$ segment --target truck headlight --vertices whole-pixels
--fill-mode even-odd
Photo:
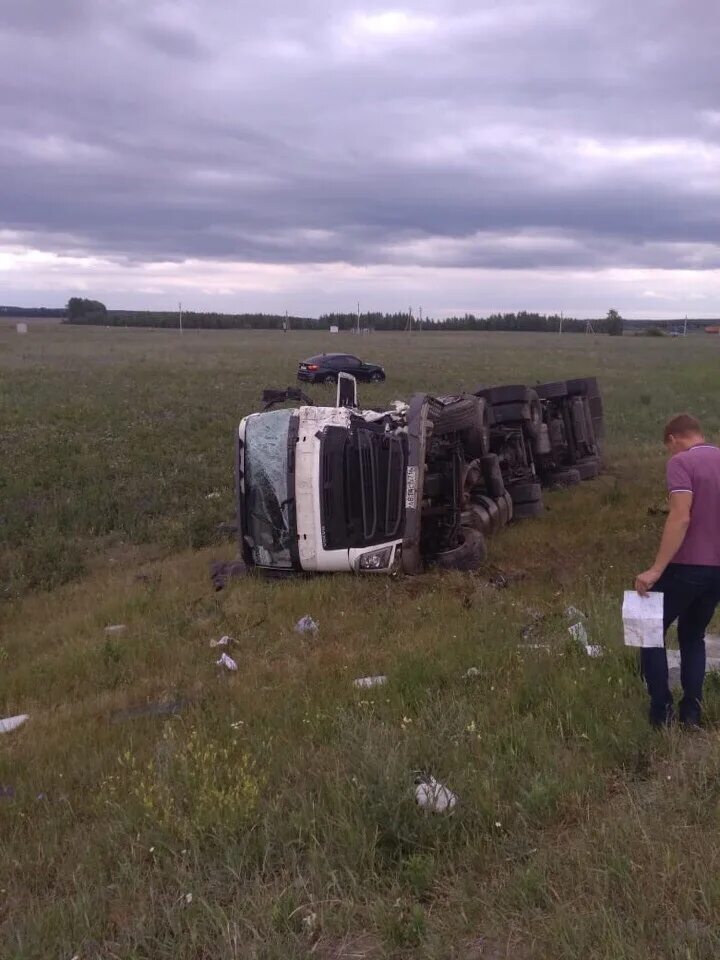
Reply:
[[[363,554],[360,558],[359,565],[359,570],[381,570],[386,568],[390,565],[393,549],[392,545],[380,549]]]

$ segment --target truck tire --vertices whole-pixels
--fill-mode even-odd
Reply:
[[[481,496],[477,498],[477,503],[487,514],[490,520],[490,525],[487,531],[488,534],[494,534],[501,528],[502,524],[500,517],[500,511],[497,503],[495,499],[485,496]]]
[[[528,398],[527,395],[528,391],[526,385],[508,385],[502,386],[485,388],[483,387],[476,389],[475,395],[485,398],[490,405],[516,403],[526,403]]]
[[[542,500],[542,489],[540,484],[535,481],[526,482],[526,480],[510,485],[509,492],[514,506],[520,503],[526,503]]]
[[[472,398],[477,400],[476,417],[472,425],[461,432],[462,441],[467,455],[473,458],[481,458],[489,453],[490,445],[490,412],[486,401],[482,398]]]
[[[489,496],[496,499],[504,495],[506,491],[503,479],[498,456],[495,454],[489,454],[479,459],[486,488]]]
[[[514,424],[528,422],[531,418],[531,412],[529,403],[525,402],[514,402],[493,406],[492,412],[495,424]]]
[[[493,525],[491,517],[484,507],[476,503],[472,503],[462,515],[461,521],[464,526],[469,526],[485,535],[490,533]]]
[[[471,395],[449,399],[434,420],[434,435],[443,435],[448,433],[465,431],[474,426],[479,422],[482,416],[480,399]]]
[[[575,378],[575,379],[566,380],[568,396],[587,396],[589,392],[589,386],[590,378]]]
[[[542,490],[540,484],[536,482],[519,482],[511,486],[509,490],[513,505],[513,519],[526,519],[541,516],[545,510],[542,499]]]
[[[431,561],[432,565],[441,569],[468,571],[478,569],[487,558],[487,549],[484,537],[480,532],[469,527],[461,527],[460,542],[457,547],[439,553]]]
[[[499,525],[499,530],[510,522],[511,516],[511,506],[509,510],[505,495],[504,495],[495,501],[498,509]],[[512,507],[512,502],[510,499],[510,503]]]
[[[579,484],[581,480],[581,475],[579,470],[575,468],[570,468],[552,471],[547,476],[547,482],[550,489],[562,489]]]
[[[562,398],[568,395],[567,383],[564,381],[557,381],[539,385],[535,389],[539,397],[546,400],[557,399]]]
[[[511,497],[508,491],[504,491],[503,498],[505,502],[507,507],[508,519],[508,523],[513,520],[514,510],[514,505]]]
[[[575,468],[578,473],[581,480],[590,480],[596,478],[600,472],[600,463],[598,457],[587,457],[575,463]]]

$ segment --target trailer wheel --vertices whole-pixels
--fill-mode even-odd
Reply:
[[[431,560],[431,564],[442,569],[468,571],[478,569],[487,558],[487,549],[484,537],[480,532],[469,527],[461,527],[460,542],[457,547],[439,553]]]
[[[588,457],[575,463],[575,467],[581,480],[590,480],[596,478],[600,472],[600,465],[598,457]]]
[[[569,394],[566,381],[558,381],[539,385],[535,389],[539,397],[546,400],[563,398]]]
[[[580,483],[581,477],[580,470],[573,468],[555,470],[548,474],[547,478],[549,489],[563,489]]]

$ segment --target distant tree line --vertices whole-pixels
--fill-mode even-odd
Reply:
[[[8,305],[0,305],[0,316],[25,317],[55,319],[65,318],[66,312],[66,308],[50,308],[42,307],[36,308],[20,307]]]
[[[182,326],[187,329],[282,329],[321,330],[335,326],[341,330],[351,330],[357,327],[374,331],[403,331],[408,329],[428,331],[458,330],[463,331],[505,331],[583,333],[588,329],[586,320],[523,311],[516,313],[498,313],[485,317],[478,317],[471,313],[442,319],[412,317],[409,312],[383,313],[379,312],[357,313],[331,313],[315,318],[259,313],[231,314],[189,311],[182,314]],[[171,328],[179,327],[180,318],[178,311],[131,311],[109,310],[98,301],[72,297],[68,302],[66,322],[74,324]],[[612,308],[604,318],[591,321],[594,333],[622,335],[624,322],[618,312]]]

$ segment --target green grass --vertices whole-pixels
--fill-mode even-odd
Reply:
[[[718,684],[708,683],[709,731],[698,737],[650,734],[634,658],[622,646],[618,597],[652,555],[663,518],[647,514],[663,498],[660,424],[669,413],[690,408],[718,434],[716,341],[504,334],[380,335],[362,339],[305,334],[93,330],[44,325],[23,338],[0,326],[2,544],[0,558],[5,601],[0,604],[0,715],[30,713],[26,727],[0,739],[0,785],[14,787],[15,797],[0,799],[0,957],[194,958],[417,957],[436,960],[489,957],[609,960],[718,956],[720,748]],[[598,374],[605,392],[609,439],[609,470],[598,482],[546,497],[546,518],[512,527],[491,543],[489,568],[475,575],[435,574],[398,581],[340,576],[281,584],[247,579],[216,595],[207,581],[208,559],[232,555],[232,546],[212,540],[216,523],[232,515],[232,430],[266,385],[292,384],[297,360],[321,349],[358,349],[387,366],[388,383],[361,391],[372,405],[422,389],[446,391],[474,385]],[[413,803],[413,774],[426,769],[457,792],[460,802],[452,817],[423,815]],[[607,646],[606,657],[591,661],[568,638],[562,611],[570,602],[588,611],[591,637]],[[123,708],[178,697],[189,702],[180,715],[114,722]],[[238,674],[221,674],[208,641],[226,632],[234,636]],[[307,612],[321,622],[317,638],[299,637],[292,625]],[[388,686],[357,692],[352,677],[387,672]],[[507,590],[489,583],[496,568],[511,574]],[[549,652],[521,641],[528,624]],[[106,635],[105,625],[119,623],[127,630]]]

